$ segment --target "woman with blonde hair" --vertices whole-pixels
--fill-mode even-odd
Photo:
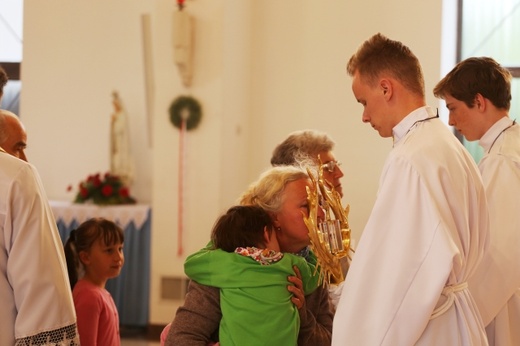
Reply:
[[[268,212],[272,220],[281,251],[296,254],[306,259],[310,258],[308,229],[305,224],[303,217],[309,213],[306,188],[310,185],[309,177],[303,169],[292,166],[278,166],[265,171],[246,191],[240,198],[240,205],[258,205]],[[191,280],[184,304],[177,311],[166,340],[166,345],[187,345],[206,344],[218,341],[218,333],[219,325],[222,315],[220,304],[220,292],[218,288],[201,285]],[[306,296],[303,290],[301,276],[296,266],[294,276],[288,277],[288,289],[292,296],[291,300],[297,308],[300,316],[300,328],[298,336],[298,345],[330,345],[331,341],[333,310],[330,304],[327,288],[320,286],[313,292]]]

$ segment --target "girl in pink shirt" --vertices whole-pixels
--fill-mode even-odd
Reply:
[[[124,232],[114,222],[101,218],[93,218],[82,223],[77,229],[72,231],[65,245],[65,251],[69,275],[77,317],[77,322],[81,346],[120,346],[119,321],[118,313],[112,297],[105,287],[107,280],[118,276],[124,263],[123,245],[124,239]]]

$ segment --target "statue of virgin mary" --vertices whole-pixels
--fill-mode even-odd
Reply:
[[[133,182],[134,172],[133,160],[131,155],[127,115],[121,100],[117,92],[113,91],[113,100],[114,112],[111,117],[111,130],[110,134],[111,138],[110,159],[110,172],[114,175],[119,176],[125,185],[128,186]]]

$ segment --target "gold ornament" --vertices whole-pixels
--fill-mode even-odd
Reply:
[[[320,159],[318,157],[319,163],[317,177],[307,167],[307,171],[311,181],[311,187],[307,187],[307,198],[309,206],[309,216],[304,216],[304,221],[309,231],[311,247],[317,258],[317,264],[316,268],[320,270],[320,278],[324,285],[332,283],[338,284],[344,281],[344,277],[340,260],[345,257],[351,258],[351,252],[355,251],[350,247],[351,231],[349,225],[348,218],[350,206],[342,207],[340,195],[328,181],[324,180],[323,175],[323,170]],[[318,220],[318,208],[322,208],[325,213],[325,220]]]

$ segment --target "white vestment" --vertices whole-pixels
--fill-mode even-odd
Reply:
[[[411,113],[394,128],[394,147],[387,159],[381,175],[378,196],[355,253],[346,279],[333,324],[333,345],[373,345],[406,346],[413,345],[472,346],[487,345],[484,326],[467,286],[467,280],[483,256],[489,241],[489,224],[484,188],[475,162],[448,128],[437,118],[424,120],[435,115],[429,107],[422,107]]]
[[[76,328],[76,318],[67,271],[63,248],[56,225],[38,174],[32,165],[0,151],[0,295],[1,299],[0,318],[0,345],[30,344],[39,345],[75,345],[79,344]]]
[[[509,345],[514,346],[520,345],[520,203],[520,136],[520,126],[516,124],[512,126],[512,120],[505,117],[495,123],[484,135],[478,143],[483,147],[485,154],[481,160],[479,166],[486,190],[489,208],[491,237],[490,249],[472,277],[469,281],[469,287],[479,308],[487,332],[490,345],[503,346]]]

